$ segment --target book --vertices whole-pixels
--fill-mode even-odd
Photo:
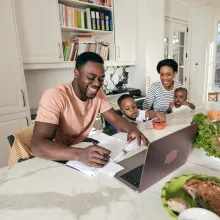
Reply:
[[[105,30],[105,16],[103,11],[100,11],[100,22],[101,30],[105,31],[103,30]]]
[[[93,9],[91,9],[91,17],[92,29],[94,30],[98,29],[96,27],[96,23],[95,10]]]
[[[100,23],[100,15],[99,10],[96,10],[95,14],[96,12],[96,26],[97,30],[98,30],[102,29],[99,27],[101,26]]]
[[[86,8],[86,18],[87,24],[86,28],[88,29],[92,29],[91,18],[91,12],[90,8]]]

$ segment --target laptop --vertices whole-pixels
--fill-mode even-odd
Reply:
[[[197,128],[197,124],[195,123],[164,137],[153,142],[149,144],[148,150],[145,150],[133,156],[118,163],[125,168],[125,169],[117,173],[115,176],[117,179],[132,189],[136,191],[141,192],[160,180],[181,166],[186,162],[188,156],[191,151],[193,141],[196,134]]]

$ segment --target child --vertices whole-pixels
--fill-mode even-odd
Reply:
[[[187,110],[195,109],[195,105],[191,103],[186,101],[187,99],[187,90],[185,88],[179,87],[181,88],[177,88],[174,92],[174,102],[172,102],[169,104],[169,108],[167,109],[167,113],[169,113],[173,112],[173,113],[177,112],[181,112]]]
[[[152,110],[146,111],[138,109],[133,97],[131,95],[123,94],[125,95],[120,96],[118,100],[118,104],[122,113],[123,113],[125,118],[129,120],[130,122],[134,122],[139,123],[149,120],[150,116],[152,118],[157,117],[160,121],[165,122],[166,120],[166,119],[165,115],[159,112],[153,111]]]

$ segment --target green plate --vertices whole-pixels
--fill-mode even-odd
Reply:
[[[168,204],[167,206],[166,201],[172,198],[179,197],[183,198],[184,199],[189,203],[190,207],[199,207],[197,204],[184,190],[183,184],[188,180],[191,179],[197,179],[206,180],[210,179],[215,180],[220,183],[220,179],[216,177],[212,177],[205,175],[190,174],[188,175],[184,175],[173,178],[165,184],[161,192],[161,197],[162,203],[165,208],[169,214],[172,218],[172,219],[177,220],[177,216],[178,217],[173,211],[169,209]]]

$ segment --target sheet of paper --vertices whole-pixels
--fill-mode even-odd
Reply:
[[[123,167],[115,163],[111,162],[108,163],[105,167],[101,168],[96,168],[85,165],[82,163],[78,161],[68,161],[66,165],[70,167],[74,168],[90,176],[95,176],[99,173],[104,173],[112,177],[118,172],[124,169]]]

